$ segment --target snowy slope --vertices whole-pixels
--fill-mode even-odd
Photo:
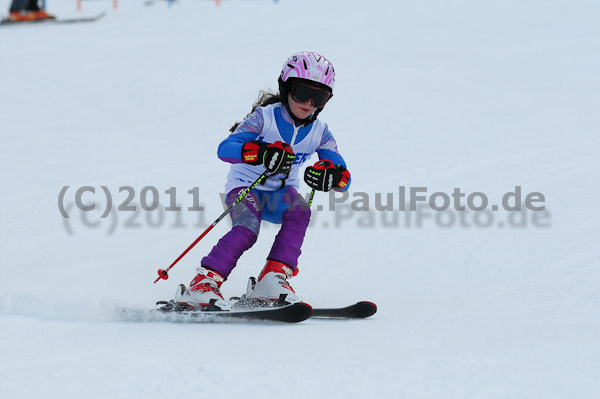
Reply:
[[[84,2],[82,15],[107,10],[107,17],[93,24],[0,27],[0,151],[2,206],[0,210],[0,397],[162,398],[183,396],[256,397],[561,398],[596,398],[600,389],[599,219],[597,210],[600,140],[600,52],[599,4],[591,1],[361,1],[339,0],[222,1],[220,8],[207,1],[182,0],[169,9],[165,3],[147,7],[137,0],[112,10],[110,1]],[[216,158],[216,148],[233,122],[244,118],[260,88],[274,88],[284,58],[300,49],[324,53],[337,67],[336,95],[321,115],[333,132],[353,175],[352,191],[368,193],[372,212],[350,212],[347,201],[338,213],[317,212],[304,244],[299,274],[292,284],[313,305],[343,305],[364,299],[376,301],[381,309],[371,320],[342,322],[310,320],[299,325],[181,325],[119,322],[114,313],[115,306],[150,307],[157,300],[170,298],[179,282],[189,283],[197,263],[229,227],[224,221],[174,268],[168,281],[152,284],[157,268],[167,266],[222,210],[220,199],[228,167]],[[485,192],[493,203],[516,186],[545,195],[546,213],[493,213],[493,223],[479,228],[474,212],[427,213],[419,226],[414,213],[373,211],[375,193],[398,193],[398,186],[426,186],[430,192]],[[175,186],[182,207],[193,205],[188,190],[198,187],[205,213],[183,212],[179,223],[173,214],[113,212],[104,220],[99,209],[83,219],[72,204],[76,188],[96,186],[96,196],[86,193],[84,200],[104,202],[100,186],[107,186],[118,205],[125,197],[119,186],[134,187],[137,207],[143,186],[157,187],[162,205],[169,204],[165,190]],[[277,228],[264,224],[258,244],[246,254],[222,290],[229,296],[244,291],[247,277],[259,273]],[[49,11],[64,17],[76,16],[75,1],[48,1]],[[66,186],[71,219],[62,218],[57,207],[59,192]],[[314,205],[328,207],[328,196],[319,192]],[[8,1],[1,0],[0,10],[8,10]]]

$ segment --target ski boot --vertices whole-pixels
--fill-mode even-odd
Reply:
[[[31,12],[11,11],[9,16],[6,19],[6,21],[17,22],[27,21],[31,21],[36,19],[34,14],[35,13]]]
[[[45,10],[39,9],[41,10],[33,11],[34,16],[36,20],[47,19],[52,19],[52,20],[56,19],[56,17],[50,14],[48,14]]]
[[[11,11],[9,17],[5,20],[15,22],[34,21],[48,19],[55,19],[55,17],[49,14],[45,11],[40,9],[34,11],[30,10],[20,11]]]
[[[265,265],[259,276],[257,282],[251,277],[246,296],[246,300],[260,302],[275,306],[302,302],[301,298],[297,296],[294,290],[287,280],[298,273],[298,269],[294,270],[289,266],[281,262],[273,260],[267,260]]]
[[[220,292],[219,288],[226,279],[215,271],[201,267],[197,267],[198,275],[191,281],[189,289],[185,289],[181,296],[176,301],[178,305],[189,310],[220,311],[218,310],[227,311],[231,310],[231,303],[225,300]]]

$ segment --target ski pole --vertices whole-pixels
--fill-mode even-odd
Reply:
[[[312,204],[313,199],[315,194],[315,189],[313,188],[310,194],[308,202],[308,207],[310,208]]]
[[[161,279],[165,280],[169,278],[168,273],[180,259],[184,257],[189,251],[231,211],[235,205],[242,201],[250,192],[253,189],[263,181],[267,176],[266,170],[252,185],[245,189],[227,209],[190,245],[167,269],[158,269],[158,276],[154,282],[157,283]]]

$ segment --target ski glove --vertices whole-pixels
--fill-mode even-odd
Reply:
[[[308,186],[313,189],[326,192],[334,188],[338,188],[343,189],[348,183],[350,179],[350,173],[343,165],[334,165],[330,160],[322,160],[305,169],[304,179]]]
[[[285,174],[289,173],[296,157],[291,146],[289,144],[279,141],[271,144],[258,141],[251,141],[244,144],[242,148],[242,158],[243,162],[253,165],[264,165],[268,173],[272,175],[279,174]]]

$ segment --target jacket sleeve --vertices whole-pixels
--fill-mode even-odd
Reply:
[[[330,131],[326,125],[321,142],[319,146],[316,151],[319,157],[319,160],[327,160],[331,161],[335,165],[341,165],[347,168],[346,162],[343,158],[339,153],[335,139]],[[350,186],[351,182],[351,177],[348,184],[345,188],[341,189],[333,189],[336,191],[347,191]]]
[[[247,142],[256,140],[259,135],[262,131],[264,124],[264,119],[262,114],[262,110],[258,108],[243,121],[238,126],[233,133],[230,134],[228,138],[221,142],[218,148],[217,153],[218,157],[225,162],[234,163],[241,163],[243,162],[241,157],[243,145]]]

